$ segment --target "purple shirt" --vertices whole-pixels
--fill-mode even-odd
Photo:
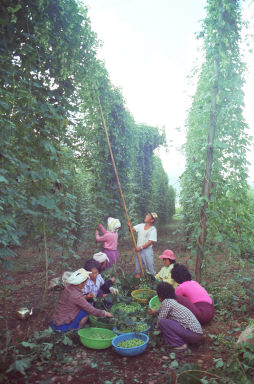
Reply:
[[[175,295],[180,295],[186,297],[189,301],[193,303],[193,304],[199,302],[206,302],[210,304],[212,304],[212,300],[205,289],[198,283],[196,281],[192,280],[190,281],[186,281],[181,284],[179,284],[175,290]]]
[[[65,324],[68,324],[73,321],[79,312],[82,309],[91,314],[95,316],[101,317],[105,317],[106,313],[104,310],[100,310],[95,308],[90,304],[88,302],[85,298],[81,290],[74,285],[68,285],[61,294],[59,301],[56,307],[52,317],[53,322],[57,326]]]

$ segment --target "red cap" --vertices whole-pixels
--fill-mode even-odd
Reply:
[[[172,260],[175,260],[174,252],[170,250],[166,250],[162,253],[163,254],[158,257],[162,259],[165,258]]]

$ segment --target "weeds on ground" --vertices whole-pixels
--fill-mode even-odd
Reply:
[[[13,373],[13,374],[18,373],[26,377],[27,372],[35,362],[39,365],[39,370],[42,370],[44,365],[47,365],[50,360],[59,361],[63,361],[65,353],[73,347],[73,338],[77,335],[73,332],[69,332],[65,334],[59,333],[54,333],[50,326],[49,328],[40,332],[36,331],[32,336],[27,339],[27,341],[23,341],[14,346],[10,346],[0,352],[0,379],[6,378]]]

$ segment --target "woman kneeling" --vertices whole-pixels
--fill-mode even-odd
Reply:
[[[196,281],[192,280],[191,275],[188,269],[184,265],[180,264],[175,264],[173,268],[171,273],[172,277],[178,284],[178,285],[175,291],[177,301],[181,304],[188,308],[196,317],[200,323],[200,324],[204,325],[210,322],[214,315],[214,305],[211,298],[205,289]]]
[[[157,328],[161,329],[165,343],[171,345],[174,350],[179,351],[183,351],[187,349],[187,344],[196,344],[201,343],[203,332],[200,324],[192,312],[182,305],[177,302],[174,289],[170,284],[161,281],[156,288],[159,299],[162,303],[158,315]],[[154,310],[150,310],[151,315],[152,314],[157,312]]]
[[[106,311],[97,309],[92,306],[85,298],[82,291],[89,277],[90,272],[86,271],[85,269],[81,268],[72,274],[67,280],[68,284],[64,290],[61,295],[57,306],[53,314],[51,325],[54,331],[60,331],[64,332],[68,331],[72,329],[77,329],[82,328],[88,319],[89,314],[100,317],[113,317],[113,315]]]

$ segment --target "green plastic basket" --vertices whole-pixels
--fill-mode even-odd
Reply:
[[[159,309],[161,305],[161,301],[160,303],[159,299],[157,295],[152,298],[151,299],[149,302],[149,308],[156,310],[160,310]]]
[[[150,299],[150,298],[156,294],[156,291],[149,289],[138,289],[131,292],[131,295],[134,299],[135,300],[141,303],[147,303]]]
[[[102,328],[111,330],[113,329],[115,325],[112,323],[108,323],[101,321],[96,317],[92,315],[89,315],[89,319],[91,323],[92,324],[96,327],[98,328]]]
[[[92,349],[105,349],[111,346],[113,338],[115,337],[115,333],[113,331],[103,328],[99,328],[91,327],[89,328],[84,328],[79,330],[78,333],[81,343],[85,346]]]

